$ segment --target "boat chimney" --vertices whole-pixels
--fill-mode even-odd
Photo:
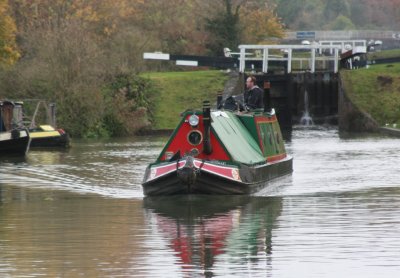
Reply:
[[[264,93],[263,100],[264,108],[264,112],[269,112],[271,111],[270,94],[270,82],[268,81],[264,81]]]
[[[212,153],[212,149],[210,137],[211,122],[210,107],[210,103],[207,99],[207,101],[203,101],[203,117],[204,133],[203,148],[203,152],[208,155]]]

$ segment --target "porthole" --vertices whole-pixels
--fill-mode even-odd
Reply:
[[[202,135],[200,131],[196,130],[195,130],[188,133],[187,139],[190,144],[195,146],[200,144],[202,141]]]

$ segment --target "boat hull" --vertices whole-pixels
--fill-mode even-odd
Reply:
[[[13,136],[11,131],[9,132],[1,132],[0,135],[0,156],[17,154],[15,155],[24,155],[27,153],[29,146],[30,141],[29,134],[27,131],[23,130],[19,130],[19,135],[17,136]],[[15,132],[17,131],[12,131]]]
[[[269,181],[292,172],[292,158],[288,157],[277,162],[264,164],[255,166],[242,165],[224,165],[193,159],[192,165],[185,159],[160,165],[151,165],[147,167],[143,184],[143,191],[146,196],[189,194],[235,195],[250,194],[256,192],[267,186]],[[182,178],[181,171],[189,172],[191,170],[195,175],[195,179],[191,173],[189,179]]]
[[[65,148],[69,146],[69,137],[67,133],[66,133],[56,136],[36,137],[33,136],[31,142],[30,147],[33,148],[55,148],[60,147]],[[39,133],[41,132],[36,132]]]

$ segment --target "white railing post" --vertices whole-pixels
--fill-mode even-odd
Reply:
[[[240,50],[240,56],[239,71],[243,73],[245,70],[245,47],[243,46],[239,46]]]
[[[337,73],[338,71],[339,53],[338,55],[339,52],[339,49],[337,48],[335,48],[334,63],[334,73]]]
[[[268,58],[269,52],[267,47],[264,47],[263,52],[263,62],[262,69],[263,73],[267,73],[268,71]]]
[[[291,73],[292,67],[291,69],[292,63],[292,49],[290,49],[292,48],[288,49],[287,68],[287,73]]]
[[[317,50],[313,48],[311,50],[311,73],[314,73],[315,71],[316,55],[315,51]]]

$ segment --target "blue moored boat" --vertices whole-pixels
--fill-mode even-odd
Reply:
[[[17,154],[20,155],[25,155],[29,149],[30,139],[29,133],[28,129],[23,126],[22,121],[22,108],[21,104],[17,102],[7,101],[0,101],[0,156]]]

